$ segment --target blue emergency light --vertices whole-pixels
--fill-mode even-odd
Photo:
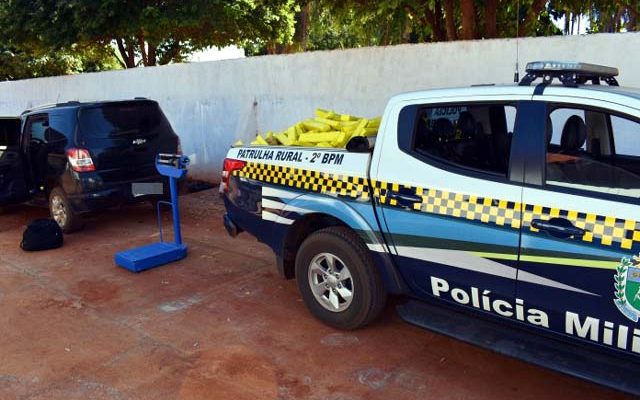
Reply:
[[[160,242],[119,252],[115,256],[115,264],[133,272],[139,272],[186,258],[187,252],[187,246],[182,243],[178,198],[177,182],[187,174],[187,167],[190,161],[187,156],[168,154],[158,154],[156,158],[156,169],[160,174],[169,178],[171,201],[158,201],[157,208],[158,225],[160,233]],[[168,205],[172,209],[174,233],[174,242],[164,242],[163,237],[161,214],[161,205]]]

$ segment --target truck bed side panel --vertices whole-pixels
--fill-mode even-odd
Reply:
[[[303,218],[312,214],[324,214],[335,218],[356,231],[370,249],[389,286],[397,287],[399,283],[393,269],[371,200],[368,172],[370,154],[352,153],[334,149],[311,149],[260,147],[231,149],[227,157],[248,162],[244,168],[234,171],[229,182],[229,191],[225,198],[227,213],[240,228],[250,233],[271,247],[278,257],[282,252],[282,244],[292,225]]]

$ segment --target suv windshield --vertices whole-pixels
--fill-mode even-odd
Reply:
[[[155,136],[172,132],[170,125],[156,102],[132,102],[128,103],[114,103],[81,109],[79,116],[79,135],[87,139],[104,139],[133,136]]]

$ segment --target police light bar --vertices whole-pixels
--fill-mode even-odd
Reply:
[[[554,78],[559,79],[562,84],[566,86],[576,87],[589,81],[593,84],[600,84],[601,79],[611,86],[618,86],[618,82],[615,78],[619,73],[617,68],[593,64],[577,62],[545,61],[535,61],[527,64],[525,69],[527,74],[520,82],[519,85],[524,86],[528,86],[537,79],[541,78],[543,84],[550,84]]]

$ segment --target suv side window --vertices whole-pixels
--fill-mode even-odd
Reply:
[[[516,109],[514,105],[497,103],[481,104],[477,103],[423,107],[419,110],[414,130],[414,136],[412,152],[457,167],[506,176],[508,168],[512,134],[514,127]]]
[[[546,167],[546,184],[589,192],[596,194],[620,196],[640,200],[640,147],[636,143],[640,137],[640,124],[632,119],[613,115],[601,110],[570,108],[552,108],[551,116],[553,135],[547,146]]]
[[[46,118],[41,117],[37,117],[29,120],[29,124],[28,133],[30,140],[30,145],[36,145],[43,144],[47,143],[46,136],[46,131],[48,124]]]
[[[0,147],[13,147],[18,146],[20,129],[20,119],[10,119],[4,120],[0,119]]]

